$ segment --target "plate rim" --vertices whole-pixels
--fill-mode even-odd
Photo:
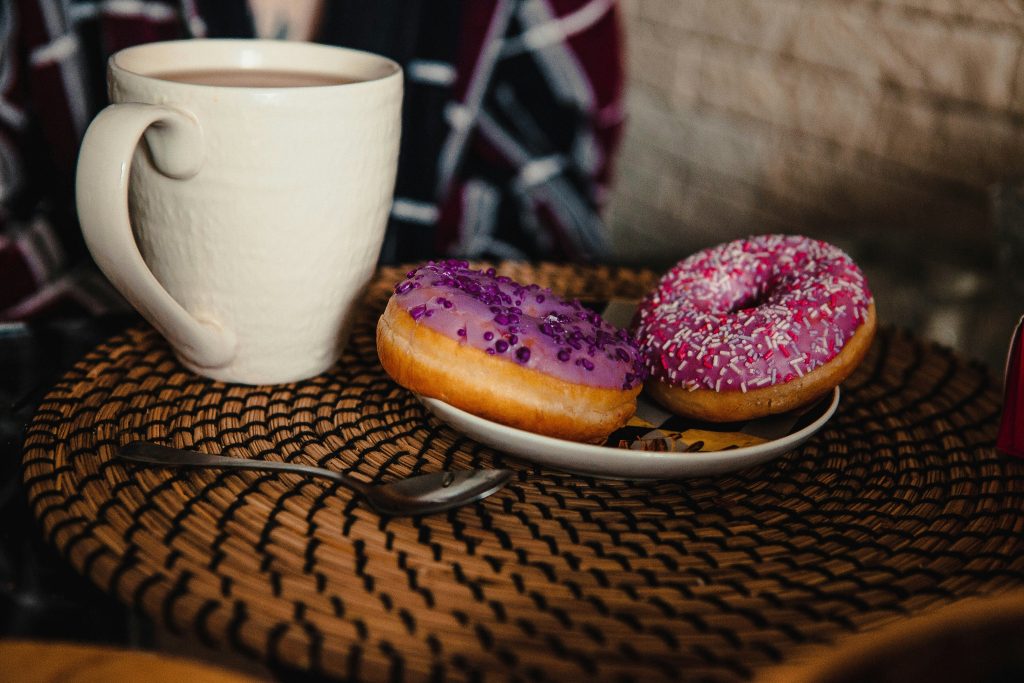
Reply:
[[[842,392],[837,385],[832,392],[832,400],[819,417],[795,432],[758,444],[731,449],[698,452],[690,454],[624,449],[611,446],[581,443],[543,435],[498,423],[465,411],[439,399],[413,394],[429,411],[452,429],[501,452],[544,465],[553,466],[549,460],[535,458],[524,454],[523,450],[512,450],[484,442],[466,433],[443,415],[448,412],[472,425],[505,433],[520,442],[533,446],[566,452],[575,451],[581,456],[607,456],[609,451],[616,452],[620,457],[627,454],[631,464],[639,465],[649,463],[661,466],[678,462],[680,470],[678,476],[686,476],[687,465],[691,465],[691,469],[703,466],[723,466],[734,465],[734,470],[770,459],[771,455],[781,455],[804,441],[824,427],[837,410]],[[579,469],[574,472],[605,478],[644,479],[643,475],[628,474],[612,475]],[[670,478],[661,474],[653,473],[646,478]],[[699,457],[699,461],[692,460],[686,456]]]

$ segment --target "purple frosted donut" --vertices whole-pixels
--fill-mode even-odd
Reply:
[[[841,249],[824,242],[800,236],[766,235],[719,245],[686,258],[669,271],[640,305],[632,326],[651,376],[647,389],[661,402],[676,412],[701,419],[738,420],[785,411],[809,402],[831,390],[856,367],[869,346],[875,327],[873,298],[861,271]]]
[[[428,262],[412,271],[396,287],[378,327],[378,350],[383,366],[398,383],[421,394],[438,398],[468,411],[509,425],[575,440],[598,440],[625,422],[635,409],[635,398],[646,375],[637,346],[627,331],[616,329],[577,301],[567,301],[536,285],[522,285],[492,270],[473,270],[463,261]]]

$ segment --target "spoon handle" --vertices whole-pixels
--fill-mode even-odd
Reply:
[[[326,478],[359,493],[364,492],[367,487],[363,483],[336,472],[322,468],[279,461],[268,461],[229,457],[173,448],[145,442],[133,442],[117,450],[117,456],[124,459],[147,464],[171,466],[198,466],[207,467],[281,471]]]

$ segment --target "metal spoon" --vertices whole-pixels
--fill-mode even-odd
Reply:
[[[283,471],[320,477],[339,483],[360,495],[379,513],[390,516],[419,515],[442,511],[480,500],[502,488],[513,477],[513,471],[504,469],[485,469],[450,471],[415,476],[379,485],[368,484],[327,469],[278,461],[250,460],[179,449],[143,442],[134,442],[120,448],[117,452],[118,457],[136,462],[153,465],[228,468]]]

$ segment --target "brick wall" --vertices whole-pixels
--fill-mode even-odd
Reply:
[[[622,0],[629,72],[628,121],[608,213],[617,254],[622,261],[663,263],[722,239],[774,230],[818,235],[855,234],[884,239],[897,232],[927,244],[969,248],[990,243],[986,188],[996,180],[1024,174],[1024,0]]]

